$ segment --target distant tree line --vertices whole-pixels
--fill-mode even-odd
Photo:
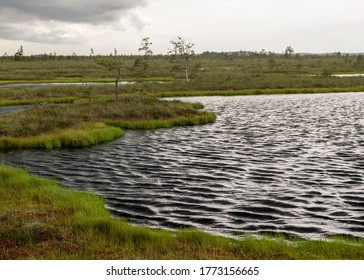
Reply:
[[[194,43],[187,42],[182,37],[178,37],[178,39],[170,41],[172,45],[172,49],[169,49],[167,56],[172,56],[181,55],[189,59],[193,56],[204,58],[220,58],[243,57],[249,57],[253,56],[258,57],[270,57],[274,56],[279,57],[317,57],[357,57],[358,62],[360,63],[364,61],[364,53],[344,53],[340,52],[326,53],[294,53],[293,47],[289,46],[281,53],[274,52],[263,49],[260,51],[248,51],[246,50],[223,52],[205,51],[199,54],[196,54],[193,49]],[[65,59],[86,58],[122,56],[127,57],[140,57],[140,55],[127,55],[119,54],[115,47],[114,51],[108,54],[98,54],[96,55],[93,48],[90,49],[90,55],[77,55],[75,52],[70,55],[59,55],[55,52],[32,55],[26,56],[22,44],[17,51],[12,55],[6,52],[1,57],[2,60],[13,60],[17,61],[28,60],[42,60]],[[147,55],[155,57],[164,57],[167,55],[157,54],[152,52]],[[148,39],[148,43],[152,45],[148,36],[142,40]],[[143,48],[142,46],[139,51]]]

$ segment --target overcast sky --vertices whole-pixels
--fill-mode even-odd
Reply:
[[[142,38],[150,37],[154,53],[166,53],[171,46],[169,42],[179,36],[195,44],[195,52],[212,51],[236,51],[240,50],[259,51],[263,49],[280,53],[288,46],[292,46],[295,52],[309,52],[313,53],[332,52],[364,52],[364,1],[360,0],[206,0],[65,0],[58,1],[49,0],[0,0],[0,56],[5,53],[14,54],[22,44],[26,55],[42,53],[72,54],[90,54],[91,47],[96,54],[112,53],[115,47],[122,54],[137,53]]]

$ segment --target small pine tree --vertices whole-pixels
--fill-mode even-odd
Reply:
[[[21,45],[20,47],[14,55],[14,59],[15,61],[19,61],[23,59],[24,53],[23,46]]]

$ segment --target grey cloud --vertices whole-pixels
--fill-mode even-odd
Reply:
[[[139,30],[143,28],[145,24],[141,18],[133,12],[133,9],[145,5],[147,0],[64,0],[60,1],[48,0],[38,1],[40,0],[0,0],[0,39],[17,40],[23,40],[31,42],[49,43],[54,44],[60,43],[71,44],[78,44],[86,42],[85,35],[73,30],[70,30],[69,26],[79,24],[93,26],[97,25],[104,26],[113,26],[119,30],[123,30],[126,26],[121,26],[119,21],[122,17],[127,20],[123,23]]]
[[[14,26],[12,25],[0,24],[0,38],[4,39],[13,40],[23,40],[29,42],[39,43],[58,44],[82,44],[87,40],[80,34],[77,36],[68,36],[65,30],[58,28],[56,28],[44,31],[36,31],[30,28],[28,28],[24,25]]]
[[[129,14],[129,21],[136,29],[137,30],[142,30],[146,24],[145,22],[139,15],[135,14],[131,14],[130,16]]]
[[[25,41],[37,43],[42,42],[40,43],[57,44],[79,45],[85,43],[87,40],[83,36],[79,37],[66,37],[64,36],[64,32],[61,30],[56,30],[54,31],[48,32],[40,34],[29,34],[29,36],[25,37]]]
[[[45,0],[41,1],[37,0],[30,0],[26,1],[22,0],[0,0],[0,11],[11,10],[20,14],[18,20],[22,21],[21,17],[24,15],[30,16],[42,20],[51,20],[63,22],[82,23],[94,24],[110,22],[117,20],[124,12],[145,4],[145,0],[116,0],[112,1],[102,0],[96,1],[98,0],[61,0],[63,1]]]

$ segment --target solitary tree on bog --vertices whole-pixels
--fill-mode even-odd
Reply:
[[[14,55],[14,60],[18,61],[22,59],[24,55],[24,52],[22,44],[20,47]]]
[[[171,43],[173,45],[173,49],[169,50],[169,54],[173,55],[175,57],[181,57],[183,58],[185,73],[186,81],[189,82],[189,69],[190,59],[194,54],[194,49],[193,51],[194,43],[186,42],[182,37],[178,37],[178,39],[176,40],[172,40]]]
[[[144,79],[148,77],[149,73],[148,72],[149,65],[148,60],[149,62],[149,57],[153,55],[153,52],[150,47],[152,44],[149,37],[147,37],[142,40],[141,46],[138,50],[140,51],[138,52],[143,52],[143,56],[141,57],[136,58],[134,65],[131,69],[138,82],[144,82]]]
[[[291,46],[287,46],[286,50],[285,48],[285,52],[284,54],[286,58],[287,58],[291,57],[294,52],[293,48]]]
[[[101,59],[97,61],[97,65],[98,64],[105,67],[110,71],[114,72],[115,76],[115,98],[118,99],[119,83],[121,76],[121,70],[123,66],[123,62],[121,58],[116,56],[114,57],[110,57]]]

